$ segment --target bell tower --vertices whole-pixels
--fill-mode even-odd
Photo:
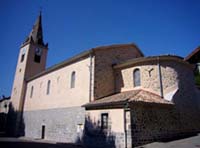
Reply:
[[[42,23],[42,18],[41,11],[29,35],[26,39],[22,44],[20,48],[17,64],[16,69],[11,96],[12,110],[17,113],[22,113],[23,111],[24,102],[26,89],[26,80],[39,73],[45,70],[46,64],[47,54],[48,48],[48,44],[44,44],[43,38]],[[18,122],[20,121],[19,117],[17,117]]]

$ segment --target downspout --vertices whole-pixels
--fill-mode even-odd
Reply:
[[[91,52],[89,56],[90,57],[90,61],[89,72],[89,76],[90,74],[89,79],[89,102],[93,101],[91,100],[92,98],[92,76],[93,72],[92,74],[93,66],[93,53]]]
[[[160,61],[159,57],[157,58],[158,62],[158,74],[159,78],[160,90],[160,95],[163,99],[163,88],[162,77],[161,70]]]
[[[124,134],[125,142],[125,148],[127,148],[127,132],[126,123],[127,125],[126,118],[126,111],[130,110],[129,109],[129,105],[127,100],[124,107],[124,128],[125,136]]]

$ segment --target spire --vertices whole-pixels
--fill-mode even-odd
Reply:
[[[41,10],[40,13],[32,29],[32,30],[29,35],[25,42],[25,43],[29,41],[32,41],[36,44],[42,45],[43,46],[47,46],[45,45],[44,45],[43,38],[42,23],[42,19]]]

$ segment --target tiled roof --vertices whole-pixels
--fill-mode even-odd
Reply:
[[[166,104],[173,104],[172,102],[165,100],[160,96],[151,92],[140,89],[136,90],[134,90],[123,92],[106,97],[102,98],[86,104],[82,106],[87,107],[104,106],[108,105],[110,106],[118,104],[122,104],[127,102],[132,103],[140,102],[143,103],[149,103]]]
[[[193,61],[197,59],[192,59],[196,57],[194,56],[198,56],[199,58],[200,52],[200,46],[198,47],[193,51],[186,57],[185,58],[184,60],[187,61],[191,62],[189,61],[194,62],[196,61]]]

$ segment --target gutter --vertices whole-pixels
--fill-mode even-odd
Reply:
[[[127,148],[128,139],[127,138],[127,129],[126,124],[127,126],[126,116],[126,112],[129,111],[130,111],[129,106],[129,104],[127,100],[124,106],[124,131],[125,135],[124,133],[125,143],[125,148]]]

